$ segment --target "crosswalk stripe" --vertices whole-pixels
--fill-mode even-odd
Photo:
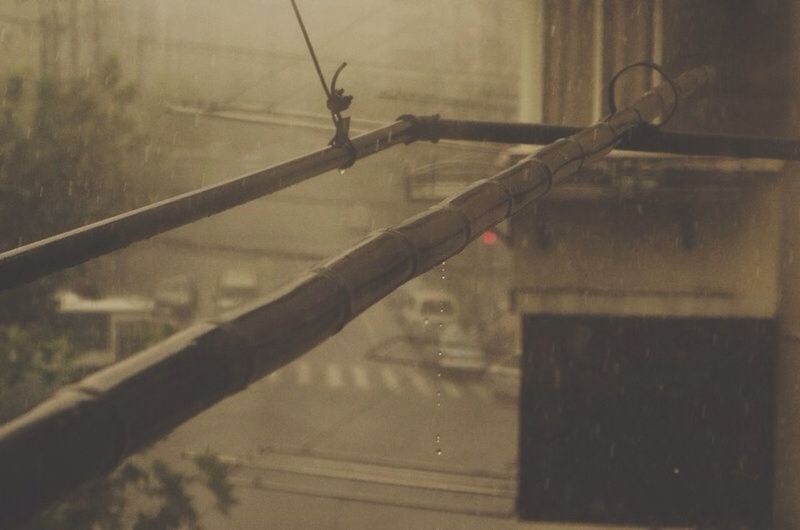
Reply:
[[[410,376],[412,384],[417,390],[420,393],[426,396],[430,396],[432,394],[433,390],[430,384],[419,374],[415,372],[411,372]]]
[[[369,381],[365,369],[361,366],[356,365],[352,367],[353,376],[356,385],[359,389],[366,390],[369,388]]]
[[[335,388],[341,388],[343,385],[342,373],[340,367],[335,364],[327,364],[327,382],[330,387]]]
[[[399,382],[396,375],[394,373],[389,367],[382,367],[381,374],[383,379],[386,387],[393,391],[399,390]]]
[[[461,392],[457,386],[453,383],[449,381],[442,381],[442,387],[446,395],[453,398],[457,399],[461,397]]]
[[[488,401],[491,397],[489,390],[483,386],[479,384],[474,384],[470,386],[472,390],[482,401]]]
[[[300,385],[306,385],[310,384],[311,380],[311,366],[306,362],[302,361],[297,364],[297,383]]]

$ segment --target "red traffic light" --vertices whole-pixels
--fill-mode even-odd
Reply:
[[[489,245],[493,245],[497,242],[498,238],[497,234],[493,231],[489,230],[484,232],[481,236],[481,240],[484,244]]]

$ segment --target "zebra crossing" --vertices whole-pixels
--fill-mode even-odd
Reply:
[[[303,387],[315,385],[321,385],[334,391],[351,390],[362,393],[376,391],[399,395],[408,393],[429,398],[442,397],[452,400],[465,399],[478,399],[482,401],[489,401],[493,399],[491,391],[480,381],[455,381],[429,374],[410,367],[370,364],[360,364],[344,365],[337,363],[313,363],[306,360],[299,360],[269,375],[266,379],[268,385],[280,385],[287,384]]]

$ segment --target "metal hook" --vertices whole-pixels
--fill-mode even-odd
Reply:
[[[357,160],[358,152],[349,137],[350,117],[341,117],[341,112],[348,109],[354,96],[344,94],[344,89],[337,89],[336,84],[341,71],[346,67],[347,63],[343,63],[338,67],[333,76],[329,87],[326,83],[323,74],[295,0],[291,0],[292,6],[305,40],[308,50],[322,86],[327,98],[326,105],[331,113],[331,117],[336,130],[335,135],[328,145],[335,147],[348,149],[349,157],[341,169],[351,166]]]
[[[348,65],[344,61],[336,70],[333,76],[330,84],[329,97],[327,103],[327,107],[332,113],[337,114],[348,109],[354,96],[344,94],[344,89],[337,89],[336,86],[339,76],[343,69]]]

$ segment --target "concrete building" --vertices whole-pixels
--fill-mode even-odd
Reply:
[[[795,264],[796,168],[777,161],[721,160],[655,154],[631,156],[621,152],[572,181],[512,221],[514,264],[513,302],[522,319],[524,356],[520,451],[520,514],[527,519],[708,527],[795,528],[800,522],[797,504],[798,430],[794,412],[798,398],[796,337],[797,271]],[[658,62],[671,74],[704,62],[719,67],[718,87],[701,102],[679,110],[669,129],[777,136],[794,134],[790,120],[797,106],[788,67],[797,51],[788,41],[795,11],[780,2],[750,2],[734,9],[722,2],[595,2],[593,14],[581,2],[541,2],[543,19],[532,26],[550,28],[540,43],[543,51],[532,64],[542,74],[541,105],[529,104],[547,123],[587,123],[604,115],[604,82],[624,65],[639,61]],[[657,79],[654,72],[639,68],[616,93],[619,104]]]

